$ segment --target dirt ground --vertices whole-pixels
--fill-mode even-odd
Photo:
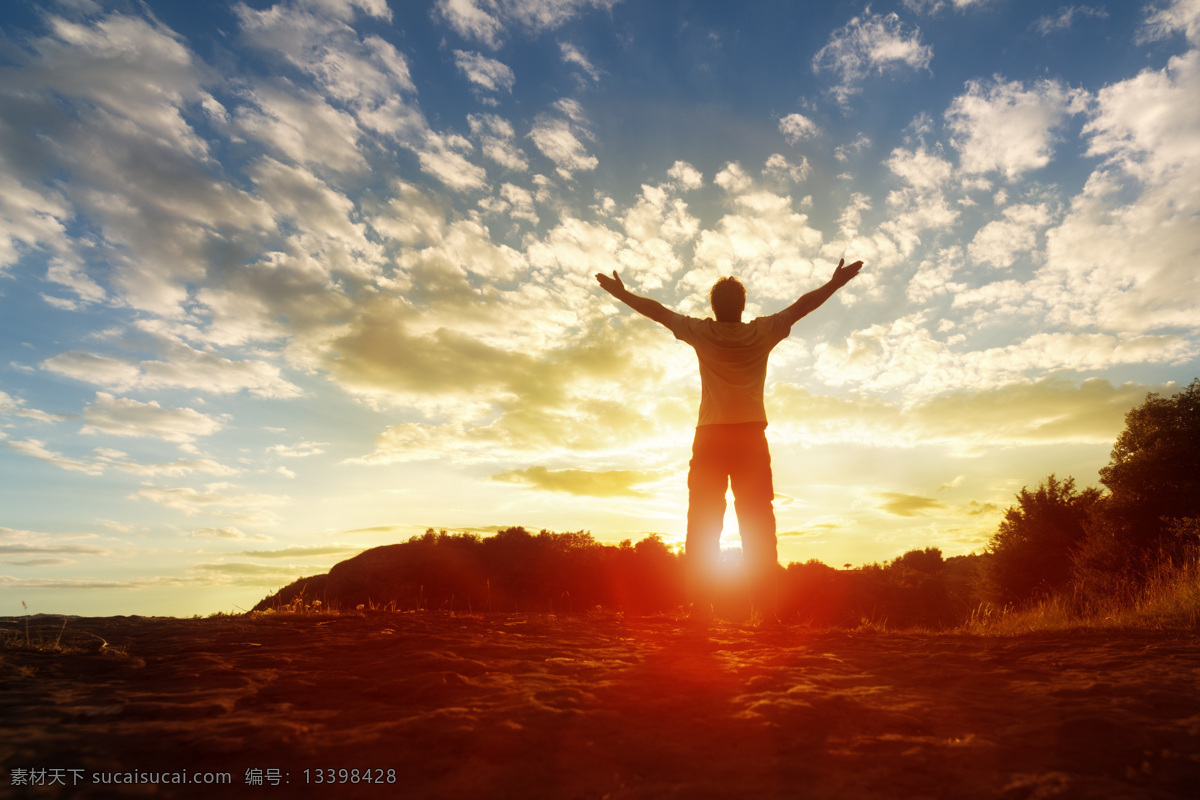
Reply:
[[[1146,632],[1067,633],[1019,638],[774,628],[716,622],[699,627],[662,617],[370,613],[364,616],[278,615],[192,619],[132,617],[72,618],[44,617],[0,619],[14,645],[0,652],[0,797],[29,797],[711,798],[1193,798],[1200,788],[1200,636]],[[32,652],[26,642],[60,643],[59,652]]]

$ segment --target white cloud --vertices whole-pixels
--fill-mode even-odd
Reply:
[[[0,415],[7,415],[31,419],[41,422],[54,422],[56,417],[39,410],[26,407],[25,402],[0,390]]]
[[[113,556],[109,548],[68,541],[73,538],[92,538],[15,529],[0,526],[0,563],[17,566],[50,566],[75,563],[77,558],[100,559]]]
[[[918,70],[927,69],[933,55],[932,48],[921,43],[919,29],[907,30],[895,13],[885,15],[873,14],[868,9],[862,17],[854,17],[844,26],[833,33],[829,42],[813,57],[814,73],[831,72],[839,82],[830,90],[842,104],[861,91],[860,83],[872,73],[881,74],[903,68]]]
[[[47,462],[67,471],[80,472],[90,475],[97,475],[102,474],[104,468],[101,464],[93,463],[70,457],[56,451],[49,449],[44,441],[36,439],[6,441],[6,446],[24,455]]]
[[[535,208],[533,196],[528,190],[510,183],[506,183],[501,186],[500,195],[509,205],[508,213],[512,218],[524,220],[534,225],[538,225],[539,219]]]
[[[781,154],[772,154],[767,160],[764,167],[763,174],[780,181],[793,182],[799,182],[811,175],[811,167],[806,157],[801,157],[799,164],[794,164],[788,161],[786,157]]]
[[[52,16],[47,19],[52,34],[33,43],[37,54],[34,70],[9,72],[4,76],[10,90],[50,91],[70,99],[84,99],[103,111],[92,118],[108,117],[137,124],[139,135],[163,147],[195,157],[207,154],[207,145],[185,121],[180,109],[185,103],[208,96],[201,87],[200,72],[189,50],[175,33],[148,20],[114,13],[89,25]]]
[[[500,45],[512,27],[534,34],[555,29],[571,19],[593,8],[608,9],[620,0],[438,0],[435,13],[448,23],[457,33],[465,38],[473,39],[493,49]]]
[[[1183,102],[1200,84],[1200,50],[1193,50],[1183,55],[1172,58],[1164,70],[1145,70],[1133,78],[1103,88],[1097,94],[1094,115],[1085,126],[1084,134],[1090,136],[1088,154],[1104,156],[1124,171],[1141,180],[1158,183],[1171,179],[1173,173],[1195,169],[1200,157],[1196,131],[1200,129],[1200,107],[1193,103]]]
[[[676,161],[668,171],[668,175],[672,180],[673,185],[683,191],[692,191],[703,187],[703,175],[689,163],[682,161]]]
[[[454,191],[464,192],[482,189],[487,185],[486,172],[483,168],[470,162],[464,154],[473,150],[471,143],[463,137],[455,135],[442,135],[429,131],[426,136],[422,147],[417,154],[422,171],[438,180],[448,188]]]
[[[1113,335],[1093,333],[1051,332],[1033,334],[1012,344],[974,350],[962,347],[962,338],[939,339],[929,330],[926,315],[923,311],[888,323],[877,324],[851,334],[842,343],[826,342],[814,347],[816,372],[822,380],[833,386],[851,386],[870,392],[901,390],[909,398],[927,397],[961,390],[978,391],[993,389],[1015,381],[1065,370],[1088,374],[1118,365],[1179,363],[1195,356],[1200,349],[1186,337],[1175,335]],[[1021,313],[1034,314],[1037,309],[1021,308]],[[1018,287],[1018,297],[1024,300],[1028,295]]]
[[[1019,82],[1006,82],[998,78],[990,82],[968,81],[966,93],[955,98],[945,114],[953,145],[959,151],[960,167],[967,174],[998,171],[1011,181],[1028,171],[1045,166],[1051,159],[1057,131],[1070,114],[1083,112],[1087,98],[1083,91],[1071,89],[1056,81],[1042,80],[1029,89]]]
[[[275,524],[278,520],[272,509],[288,503],[290,498],[283,496],[249,493],[230,493],[226,491],[237,488],[227,483],[206,484],[202,490],[189,487],[162,487],[148,482],[130,498],[148,500],[190,516],[205,513],[242,522],[251,525]]]
[[[54,252],[64,252],[69,250],[64,224],[73,214],[73,210],[60,193],[53,190],[33,190],[18,181],[11,166],[0,158],[0,276],[4,276],[6,267],[16,264],[26,250],[37,248],[47,248]]]
[[[582,107],[574,100],[564,99],[555,103],[555,108],[562,116],[540,113],[535,120],[530,136],[539,150],[557,166],[557,174],[570,181],[574,173],[595,170],[600,160],[588,153],[585,144],[580,140],[593,138],[584,116]]]
[[[144,389],[184,388],[222,394],[247,390],[260,397],[284,398],[300,396],[300,389],[281,377],[280,368],[263,361],[234,361],[211,352],[196,350],[177,342],[169,348],[168,361],[137,361],[128,357],[109,357],[77,350],[65,352],[42,362],[42,368],[77,380],[121,390]]]
[[[312,77],[327,96],[349,104],[357,111],[384,106],[396,95],[415,91],[407,61],[393,46],[377,36],[358,37],[348,24],[353,14],[332,7],[335,3],[311,3],[294,4],[278,3],[260,11],[239,3],[233,8],[239,19],[243,39],[256,48],[276,58],[280,58]],[[382,9],[365,9],[375,17],[391,18],[383,0],[377,0]],[[305,5],[317,12],[313,14],[304,9]]]
[[[148,478],[153,477],[181,477],[195,473],[225,477],[240,474],[241,470],[220,463],[210,458],[180,458],[170,462],[140,463],[134,461],[121,451],[105,448],[96,448],[93,463],[105,469],[111,468],[123,472]]]
[[[972,7],[978,7],[987,4],[991,0],[904,0],[904,6],[916,12],[933,14],[939,12],[945,8],[952,7],[957,10],[966,9]]]
[[[908,299],[917,304],[923,304],[935,296],[955,292],[964,287],[952,283],[952,278],[963,264],[964,258],[961,248],[955,246],[941,249],[935,255],[922,261],[917,268],[906,289]]]
[[[600,79],[600,72],[578,48],[571,44],[564,42],[560,44],[560,52],[564,63],[578,67],[593,82],[598,82]]]
[[[835,158],[840,162],[844,162],[848,161],[850,157],[862,151],[871,145],[871,140],[860,131],[851,142],[840,145],[835,148]]]
[[[342,171],[360,170],[366,168],[366,161],[357,148],[362,132],[353,116],[330,105],[316,92],[290,85],[284,81],[262,82],[247,92],[247,103],[235,110],[233,124],[236,131],[262,145],[269,151],[286,160],[312,168],[325,168]]]
[[[484,156],[503,167],[514,172],[523,172],[528,170],[529,166],[526,155],[516,143],[515,132],[510,122],[494,114],[468,115],[468,121],[472,135],[478,139]]]
[[[456,65],[460,71],[476,88],[485,92],[511,92],[516,77],[512,69],[501,62],[478,53],[454,50]]]
[[[1046,204],[1017,204],[1004,209],[1002,219],[993,220],[978,230],[966,250],[973,261],[980,263],[987,263],[999,269],[1005,269],[1011,266],[1019,255],[1032,252],[1036,249],[1037,237],[1053,220]]]
[[[1148,386],[1130,383],[1115,386],[1096,377],[1077,383],[1058,377],[1046,377],[1033,380],[1016,380],[992,388],[954,391],[939,395],[892,402],[876,396],[856,395],[840,397],[818,395],[794,384],[783,382],[772,385],[767,394],[767,411],[776,440],[814,445],[852,443],[881,447],[913,448],[942,445],[958,456],[980,455],[990,450],[1031,445],[1075,444],[1108,445],[1121,430],[1128,409],[1143,402],[1148,391],[1170,391],[1172,387]],[[956,488],[963,482],[961,476],[939,487],[939,491]]]
[[[462,37],[474,39],[489,47],[495,48],[501,43],[504,26],[497,13],[496,4],[482,0],[438,0],[437,11]]]
[[[116,436],[155,437],[167,441],[183,443],[193,441],[198,437],[211,435],[222,427],[221,421],[190,408],[164,408],[156,400],[144,403],[128,398],[118,398],[108,393],[98,392],[94,401],[83,408],[83,412],[86,423],[80,433],[89,434],[103,433]]]
[[[1071,28],[1077,20],[1086,17],[1091,17],[1103,19],[1108,17],[1108,13],[1103,7],[1077,6],[1066,6],[1059,9],[1054,14],[1042,16],[1032,24],[1033,29],[1043,36],[1047,36],[1053,33]]]
[[[819,133],[819,129],[813,121],[799,113],[794,113],[780,119],[778,128],[789,143],[794,145],[803,140],[814,137]]]
[[[1170,0],[1158,8],[1148,7],[1149,13],[1139,37],[1141,42],[1156,41],[1165,38],[1175,32],[1183,32],[1190,43],[1194,45],[1200,45],[1200,0]]]
[[[902,187],[888,193],[887,202],[892,211],[890,219],[881,226],[907,251],[914,247],[921,232],[928,229],[948,230],[959,220],[959,212],[947,200],[946,191],[953,175],[953,165],[938,152],[922,148],[911,150],[895,148],[885,163],[889,170],[904,183]]]
[[[1091,154],[1105,156],[1108,160],[1092,174],[1083,190],[1074,198],[1060,226],[1048,230],[1043,294],[1051,293],[1058,321],[1115,332],[1147,332],[1166,329],[1193,331],[1200,311],[1200,278],[1193,266],[1200,257],[1195,221],[1200,211],[1200,113],[1192,99],[1200,90],[1200,50],[1172,59],[1164,70],[1149,70],[1098,91],[1094,115],[1085,127]]]
[[[183,535],[194,538],[206,538],[237,541],[270,541],[271,537],[261,534],[248,534],[233,526],[226,526],[221,528],[209,527],[197,528],[187,531]]]
[[[322,448],[329,443],[323,442],[312,442],[306,441],[293,445],[275,445],[266,449],[271,452],[285,458],[304,458],[325,453]]]

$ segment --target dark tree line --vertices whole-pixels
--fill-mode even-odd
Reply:
[[[299,579],[256,605],[257,611],[320,600],[324,607],[345,610],[363,607],[403,610],[425,610],[581,613],[598,607],[640,614],[674,612],[686,604],[683,557],[654,534],[634,544],[630,539],[615,545],[600,544],[587,532],[532,532],[513,526],[491,536],[430,530],[403,543],[373,548],[334,566],[327,574]],[[910,552],[888,564],[875,564],[855,570],[836,570],[816,560],[781,568],[781,611],[786,618],[821,625],[858,625],[865,621],[882,624],[935,626],[952,624],[964,618],[976,602],[970,595],[977,556],[944,559],[935,547]],[[750,612],[748,588],[732,577],[715,595],[716,612],[727,619],[745,618]],[[737,575],[740,550],[724,551],[731,575]]]
[[[1033,491],[1022,489],[989,544],[982,576],[983,595],[993,602],[1019,605],[1068,590],[1083,599],[1114,596],[1134,590],[1162,563],[1195,557],[1200,541],[1200,378],[1184,390],[1166,399],[1154,393],[1126,415],[1126,426],[1113,445],[1109,464],[1099,471],[1106,493],[1093,487],[1078,491],[1072,478],[1061,482],[1052,474]]]
[[[429,531],[406,542],[373,548],[333,566],[327,574],[298,580],[256,605],[256,611],[291,603],[299,596],[321,600],[325,604],[349,610],[360,605],[381,608],[469,611],[544,611],[579,612],[599,606],[648,613],[671,609],[683,603],[683,582],[680,558],[656,535],[635,543],[628,539],[617,546],[600,544],[586,531],[559,533],[543,530],[534,535],[522,527],[510,527],[490,536]]]

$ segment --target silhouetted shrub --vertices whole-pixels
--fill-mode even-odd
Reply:
[[[557,533],[543,530],[534,536],[522,527],[510,527],[489,537],[428,531],[403,543],[373,548],[333,566],[327,575],[297,581],[257,604],[256,611],[290,603],[301,591],[311,598],[318,586],[325,604],[345,609],[359,605],[408,609],[471,611],[583,611],[599,605],[648,613],[673,609],[683,603],[682,559],[656,536],[617,547],[597,543],[588,531]]]
[[[1033,493],[1024,487],[1017,497],[1017,504],[1007,509],[1003,520],[988,545],[989,558],[983,574],[985,593],[988,599],[996,604],[1025,603],[1046,596],[1067,584],[1072,575],[1072,556],[1085,535],[1085,524],[1102,494],[1095,488],[1076,491],[1073,477],[1060,482],[1051,474]]]
[[[1187,544],[1187,539],[1176,534],[1173,520],[1200,517],[1200,379],[1195,379],[1188,388],[1166,399],[1152,392],[1141,405],[1126,414],[1126,426],[1115,442],[1108,465],[1100,470],[1101,481],[1110,492],[1104,511],[1108,544],[1119,549],[1124,557],[1143,562],[1157,558],[1159,553],[1173,555]]]

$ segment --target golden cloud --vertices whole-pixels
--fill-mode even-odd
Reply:
[[[492,480],[523,485],[542,490],[594,497],[613,497],[622,496],[641,497],[647,494],[632,487],[660,479],[670,473],[659,471],[618,470],[598,472],[577,469],[551,470],[540,465],[523,470],[511,470],[490,476]]]

